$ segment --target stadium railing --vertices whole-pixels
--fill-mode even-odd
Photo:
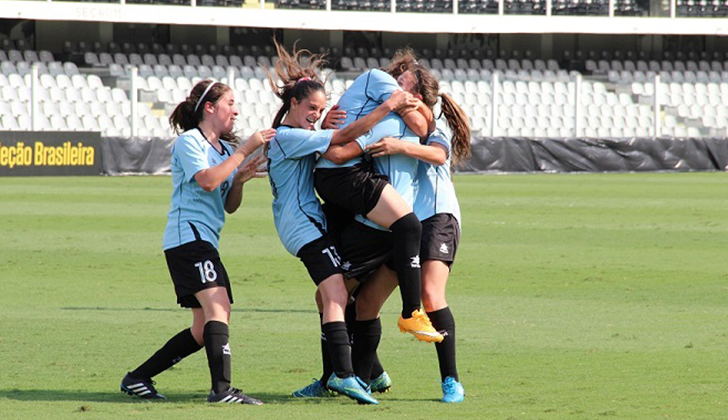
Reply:
[[[299,9],[329,11],[351,11],[458,14],[515,15],[544,15],[603,16],[682,17],[728,17],[728,0],[673,0],[661,2],[657,8],[650,0],[277,0],[271,1],[259,0],[24,0],[62,3],[73,2],[126,5],[162,5],[204,7],[221,7],[273,9]]]
[[[728,62],[700,60],[587,60],[584,71],[565,70],[556,60],[448,58],[431,57],[420,60],[441,79],[441,90],[451,94],[470,116],[475,136],[547,137],[726,136],[728,126]],[[96,130],[110,136],[171,136],[165,120],[174,105],[183,99],[194,83],[207,77],[232,84],[240,109],[239,125],[244,135],[268,125],[278,106],[278,99],[272,94],[263,69],[276,61],[266,55],[252,56],[193,54],[175,56],[147,53],[93,53],[80,69],[73,62],[57,62],[49,51],[0,51],[0,94],[2,98],[3,118],[0,122],[1,129],[22,130]],[[327,86],[333,104],[360,72],[371,67],[386,66],[388,59],[371,55],[365,59],[359,56],[343,57],[336,73],[332,71]],[[155,48],[137,46],[136,51],[147,51]],[[177,46],[182,50],[199,50],[190,46]]]

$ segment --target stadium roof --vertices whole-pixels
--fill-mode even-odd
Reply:
[[[1,1],[0,18],[39,20],[116,22],[162,24],[203,25],[235,27],[252,27],[321,30],[372,31],[417,33],[558,33],[680,35],[728,35],[728,19],[651,17],[546,16],[488,15],[473,15],[430,13],[412,13],[286,10],[245,8],[230,8],[148,5],[23,1]]]

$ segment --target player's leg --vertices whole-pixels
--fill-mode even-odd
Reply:
[[[455,320],[446,300],[446,288],[452,263],[457,249],[459,234],[458,222],[450,215],[438,215],[423,222],[423,243],[421,253],[423,257],[422,280],[423,292],[423,305],[432,323],[433,327],[443,334],[444,340],[436,345],[443,390],[443,402],[458,402],[464,400],[464,389],[461,384],[458,374],[456,360],[456,339]]]
[[[371,384],[373,366],[377,357],[377,350],[381,337],[382,330],[379,313],[384,303],[398,285],[395,273],[383,265],[376,271],[374,275],[362,284],[361,289],[357,296],[356,303],[357,314],[354,330],[353,358],[357,376],[361,377],[367,384]]]
[[[349,341],[349,336],[344,318],[345,307],[349,297],[342,275],[336,274],[326,279],[319,284],[318,288],[323,306],[322,331],[326,339],[334,373],[327,382],[328,388],[348,396],[360,402],[370,404],[378,404],[377,400],[369,396],[354,373],[351,356],[351,345]]]
[[[228,290],[224,287],[218,286],[205,289],[194,294],[201,304],[205,320],[203,335],[211,379],[211,391],[208,397],[208,402],[233,403],[260,405],[262,402],[246,395],[239,389],[231,387],[231,354],[229,342],[229,321],[231,306]]]
[[[394,253],[392,260],[399,284],[402,301],[402,308],[401,317],[398,324],[402,331],[413,333],[420,341],[437,342],[443,338],[435,331],[428,327],[429,323],[426,315],[420,310],[421,292],[421,271],[419,254],[421,238],[421,224],[409,206],[399,195],[390,184],[386,184],[376,205],[366,216],[376,223],[391,230]]]
[[[193,320],[193,326],[181,331],[170,339],[146,361],[133,370],[127,373],[121,383],[121,390],[131,395],[135,395],[145,399],[167,399],[164,395],[158,393],[154,386],[153,378],[174,365],[186,357],[200,350],[202,346],[195,338],[193,333],[195,324]],[[197,308],[197,311],[201,314],[201,310]],[[194,314],[196,310],[192,309]],[[193,315],[194,318],[198,317]]]

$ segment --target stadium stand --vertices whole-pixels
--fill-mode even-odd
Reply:
[[[720,61],[724,56],[714,56],[715,60],[587,60],[583,63],[580,116],[576,115],[574,79],[579,72],[566,70],[555,60],[528,59],[423,58],[422,63],[430,68],[441,81],[442,90],[452,95],[470,116],[474,134],[483,136],[498,135],[522,137],[616,137],[649,136],[654,125],[654,77],[659,74],[658,98],[662,105],[661,124],[665,135],[712,136],[725,134],[728,127],[728,103],[728,62]],[[229,70],[233,75],[233,85],[238,100],[244,134],[269,126],[279,101],[270,90],[263,67],[275,60],[267,55],[208,54],[210,47],[182,45],[176,47],[187,54],[174,54],[158,45],[109,45],[107,52],[98,44],[89,52],[84,44],[78,44],[71,54],[83,59],[81,68],[72,62],[56,62],[51,52],[13,49],[0,52],[0,93],[4,106],[1,128],[12,130],[30,130],[31,69],[34,64],[39,67],[39,116],[35,128],[42,130],[100,130],[104,136],[130,136],[129,66],[136,65],[139,70],[139,134],[162,137],[172,136],[165,118],[174,106],[184,98],[195,83],[205,78],[227,81]],[[327,85],[334,103],[360,71],[368,68],[386,66],[388,58],[371,56],[382,52],[359,49],[360,55],[341,57],[337,73],[331,71]],[[227,53],[243,51],[232,47]],[[495,102],[496,118],[492,115]]]

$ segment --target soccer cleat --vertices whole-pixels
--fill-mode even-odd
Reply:
[[[240,404],[259,405],[263,405],[263,402],[257,399],[244,394],[241,389],[230,387],[227,391],[215,394],[212,390],[206,400],[210,403],[217,403]]]
[[[400,315],[398,322],[398,326],[401,332],[404,333],[408,332],[414,335],[418,340],[426,342],[443,342],[444,336],[435,330],[426,314],[420,310],[414,310],[411,318],[405,319]]]
[[[335,373],[332,374],[327,383],[328,388],[339,393],[347,396],[363,404],[379,404],[379,402],[368,394],[362,381],[358,378],[354,376],[351,376],[347,378],[340,378]]]
[[[441,401],[447,403],[463,402],[465,394],[464,389],[461,383],[455,380],[455,378],[448,376],[442,383],[443,397]]]
[[[319,379],[314,379],[312,383],[304,387],[293,392],[291,396],[298,398],[316,398],[327,397],[331,395],[329,391],[323,383]]]
[[[392,385],[391,379],[387,373],[384,372],[376,378],[372,380],[370,384],[371,390],[373,392],[383,393],[388,392]]]
[[[155,382],[150,379],[140,379],[132,378],[128,372],[122,380],[120,387],[121,391],[133,396],[137,396],[144,399],[157,399],[166,400],[165,396],[157,392],[154,386]]]

